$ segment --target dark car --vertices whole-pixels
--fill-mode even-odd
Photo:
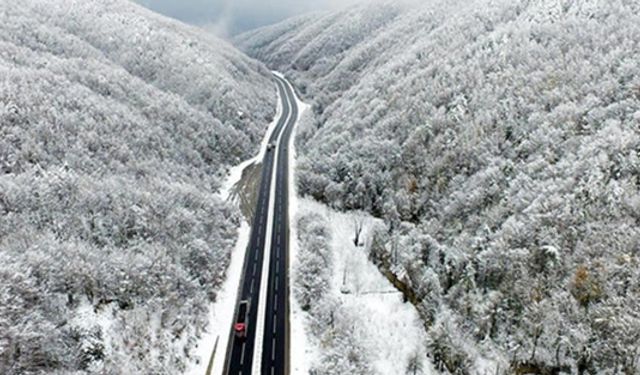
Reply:
[[[247,333],[248,322],[249,302],[248,300],[242,300],[239,304],[237,311],[237,315],[236,320],[234,326],[234,330],[236,337],[241,338],[245,338]]]

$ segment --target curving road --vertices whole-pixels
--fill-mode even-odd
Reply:
[[[225,374],[236,375],[252,375],[252,369],[260,368],[263,375],[279,375],[288,374],[288,297],[289,293],[288,276],[288,247],[289,229],[288,206],[288,154],[290,138],[298,116],[298,109],[293,91],[289,83],[277,76],[274,77],[282,102],[282,114],[268,142],[278,146],[267,150],[264,156],[260,188],[248,248],[246,253],[236,308],[237,317],[239,301],[249,301],[246,338],[237,338],[231,326],[230,336],[225,365]],[[255,352],[262,355],[260,367],[254,361]],[[267,254],[269,265],[264,271],[268,274],[263,276],[263,263]],[[270,207],[273,211],[272,221],[269,223]],[[270,190],[275,176],[275,190]],[[264,310],[264,316],[258,316]],[[262,283],[263,277],[266,283]]]

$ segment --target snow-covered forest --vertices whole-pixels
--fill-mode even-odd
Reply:
[[[337,212],[318,202],[308,199],[299,199],[294,232],[296,236],[298,249],[292,272],[292,298],[298,303],[306,324],[307,344],[309,352],[303,360],[308,363],[308,374],[360,374],[364,375],[381,374],[433,374],[432,367],[424,354],[426,350],[425,331],[417,312],[411,305],[403,302],[403,297],[368,258],[369,242],[354,240],[354,222],[361,230],[359,239],[364,240],[368,233],[376,228],[376,222],[363,212],[347,213]]]
[[[298,183],[300,192],[342,210],[366,210],[387,224],[372,236],[371,258],[402,290],[418,310],[426,328],[430,361],[445,374],[481,374],[480,368],[496,373],[636,374],[640,372],[640,46],[640,3],[634,0],[431,0],[411,3],[384,2],[357,6],[345,11],[304,16],[239,36],[234,42],[251,55],[286,73],[314,106],[315,124],[298,131]],[[318,284],[309,283],[309,292],[321,295]]]
[[[215,298],[237,234],[238,212],[215,195],[229,167],[249,155],[255,148],[275,110],[275,90],[267,70],[226,43],[202,31],[159,16],[125,0],[9,0],[0,2],[0,373],[5,374],[177,374],[185,370],[196,337],[207,323],[207,307]]]

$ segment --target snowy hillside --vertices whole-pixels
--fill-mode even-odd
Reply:
[[[444,373],[480,374],[485,370],[495,373],[638,373],[640,329],[640,256],[638,252],[640,207],[640,6],[636,0],[430,1],[392,6],[392,2],[362,5],[343,12],[306,16],[239,36],[235,42],[251,55],[288,74],[315,105],[315,124],[299,131],[298,179],[300,191],[341,210],[363,209],[384,220],[386,228],[373,235],[372,258],[417,307],[426,328],[430,360]]]
[[[226,43],[199,30],[159,16],[127,1],[13,0],[0,2],[0,374],[72,373],[131,374],[180,374],[190,359],[195,338],[205,325],[208,307],[224,277],[238,227],[237,211],[215,196],[229,167],[252,153],[274,112],[275,92],[267,70]]]

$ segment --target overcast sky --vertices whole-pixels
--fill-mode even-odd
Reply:
[[[294,15],[300,14],[312,11],[334,9],[355,3],[360,0],[229,0],[134,0],[155,11],[180,20],[186,22],[202,26],[212,25],[214,30],[221,34],[230,35],[257,27],[274,23]]]

